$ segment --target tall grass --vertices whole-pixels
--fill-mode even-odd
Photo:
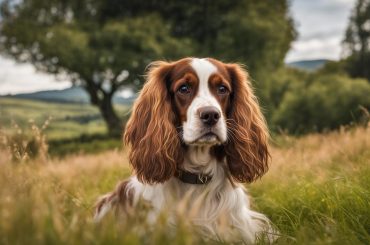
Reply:
[[[278,241],[282,244],[291,242],[299,244],[369,244],[370,240],[370,129],[359,128],[347,130],[343,129],[339,131],[325,134],[312,134],[299,139],[287,137],[282,147],[273,147],[273,163],[269,173],[259,182],[251,187],[251,192],[255,199],[256,206],[270,217],[283,233],[283,238]]]
[[[155,226],[147,226],[140,215],[129,219],[125,222],[116,222],[111,216],[101,224],[94,224],[91,219],[93,214],[93,206],[97,197],[101,194],[113,189],[118,181],[129,176],[130,172],[125,151],[114,150],[92,155],[79,154],[61,159],[49,158],[42,164],[37,158],[25,160],[20,164],[13,164],[11,154],[8,149],[0,148],[0,244],[200,244],[217,242],[204,240],[196,235],[189,227],[180,225],[177,229],[168,227],[160,222]],[[257,182],[247,186],[253,199],[253,208],[267,214],[279,229],[282,235],[276,244],[370,244],[370,128],[356,128],[324,134],[314,134],[299,138],[285,136],[276,141],[272,149],[272,161],[271,168],[267,175]]]
[[[13,120],[11,130],[6,130],[0,127],[0,148],[8,152],[8,156],[9,155],[13,162],[23,162],[27,161],[31,158],[37,158],[38,161],[45,162],[47,161],[48,152],[49,146],[47,142],[46,136],[44,132],[47,128],[51,120],[51,116],[47,120],[46,119],[40,128],[33,120],[29,120],[29,125],[28,129],[22,128]]]

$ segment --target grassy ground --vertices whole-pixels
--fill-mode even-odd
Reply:
[[[358,128],[345,131],[310,135],[300,138],[296,138],[281,136],[272,146],[272,163],[270,171],[260,180],[248,187],[253,200],[254,208],[268,215],[279,229],[282,235],[276,244],[370,244],[370,129]],[[117,150],[91,155],[77,155],[59,159],[42,158],[16,163],[11,161],[10,153],[4,150],[0,154],[0,244],[178,244],[201,244],[206,242],[193,235],[191,231],[181,226],[176,230],[169,230],[161,224],[153,227],[135,225],[141,222],[140,216],[126,222],[117,223],[108,218],[102,226],[92,223],[93,204],[99,195],[113,189],[116,183],[130,174],[127,162],[126,152]]]

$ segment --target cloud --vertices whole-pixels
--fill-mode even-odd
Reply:
[[[33,66],[29,64],[18,64],[14,61],[10,59],[0,56],[0,95],[8,94],[23,93],[33,92],[37,91],[53,89],[63,89],[71,86],[71,82],[67,81],[57,81],[53,75],[37,72]]]
[[[347,27],[351,11],[356,0],[293,0],[291,6],[291,13],[293,16],[299,35],[297,40],[293,42],[291,50],[287,53],[286,60],[287,62],[304,59],[313,59],[324,58],[338,60],[341,56],[341,41],[343,40],[346,27]]]
[[[322,59],[326,59],[337,60],[340,56],[342,51],[341,44],[341,37],[333,36],[334,37],[322,38],[312,38],[307,40],[295,42],[292,45],[291,49],[287,55],[287,62],[299,60]]]

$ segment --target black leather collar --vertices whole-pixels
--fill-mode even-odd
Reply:
[[[199,185],[206,184],[210,182],[212,178],[212,176],[203,174],[201,173],[193,173],[186,171],[180,170],[182,171],[178,171],[176,177],[181,181],[185,183],[192,184],[197,184]]]

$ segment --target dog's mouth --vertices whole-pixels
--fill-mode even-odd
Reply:
[[[189,144],[196,145],[210,145],[217,144],[221,143],[221,141],[219,137],[216,133],[212,132],[208,132],[203,134],[202,135],[192,142]]]

